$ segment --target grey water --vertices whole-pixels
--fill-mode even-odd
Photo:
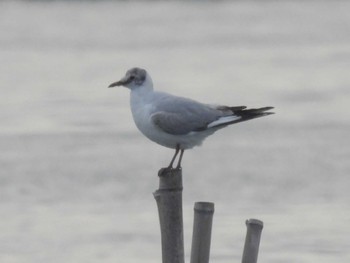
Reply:
[[[185,152],[183,163],[185,244],[187,260],[190,252],[194,201],[215,201],[211,256],[213,262],[239,262],[243,251],[246,218],[257,218],[264,222],[259,258],[259,262],[350,262],[350,224],[350,125],[349,121],[350,99],[350,3],[346,1],[179,1],[0,1],[0,7],[0,218],[0,262],[125,262],[161,262],[160,235],[156,205],[152,195],[158,184],[157,171],[168,164],[174,152],[148,141],[137,131],[130,112],[128,90],[121,88],[107,89],[108,85],[122,77],[127,69],[136,66],[146,68],[152,76],[156,89],[210,103],[255,107],[275,106],[275,115],[235,125],[218,132],[204,142],[203,146]]]

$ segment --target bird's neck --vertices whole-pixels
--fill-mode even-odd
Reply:
[[[148,74],[143,84],[133,89],[131,89],[130,99],[130,103],[133,114],[134,116],[140,109],[142,112],[142,108],[146,105],[149,104],[152,99],[153,93],[153,83],[151,78]]]
[[[151,98],[153,93],[153,86],[149,85],[143,85],[131,90],[130,97],[130,103],[132,108],[135,107],[137,107],[137,105],[143,105],[148,102]]]
[[[134,95],[142,97],[146,97],[153,92],[153,85],[149,85],[148,83],[144,83],[143,85],[136,87],[132,89],[131,90],[131,95],[134,96]]]

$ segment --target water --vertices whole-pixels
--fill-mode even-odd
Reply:
[[[141,136],[134,126],[128,106],[128,91],[124,89],[107,89],[108,84],[119,79],[129,67],[138,66],[148,69],[158,89],[203,101],[234,105],[262,106],[271,105],[276,107],[276,115],[231,127],[219,132],[205,142],[203,147],[186,152],[183,160],[185,241],[187,259],[190,245],[193,202],[202,200],[216,202],[211,257],[214,262],[238,262],[241,257],[245,233],[244,220],[257,217],[265,222],[258,262],[349,262],[350,226],[349,160],[350,155],[349,138],[350,34],[349,2],[343,1],[248,1],[192,3],[178,2],[27,2],[5,1],[0,3],[0,71],[1,75],[0,120],[1,171],[0,176],[0,262],[159,262],[161,258],[158,217],[152,193],[157,187],[157,170],[168,163],[173,153],[168,149],[157,146]]]

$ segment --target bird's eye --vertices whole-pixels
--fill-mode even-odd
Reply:
[[[135,79],[135,76],[131,75],[130,78],[131,81]]]

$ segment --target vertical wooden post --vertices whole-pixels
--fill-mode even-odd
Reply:
[[[211,238],[212,222],[214,210],[214,203],[204,202],[196,202],[194,208],[194,215],[193,234],[192,238],[191,259],[191,263],[209,263],[210,250]]]
[[[181,169],[173,169],[163,168],[158,171],[159,181],[159,189],[154,192],[153,194],[157,204],[159,216],[161,232],[162,254],[162,263],[184,263],[184,251],[183,228],[182,201],[182,173]]]
[[[247,230],[244,248],[242,260],[242,263],[256,263],[257,261],[259,249],[261,234],[263,226],[263,222],[259,220],[255,219],[250,219],[246,221]]]

